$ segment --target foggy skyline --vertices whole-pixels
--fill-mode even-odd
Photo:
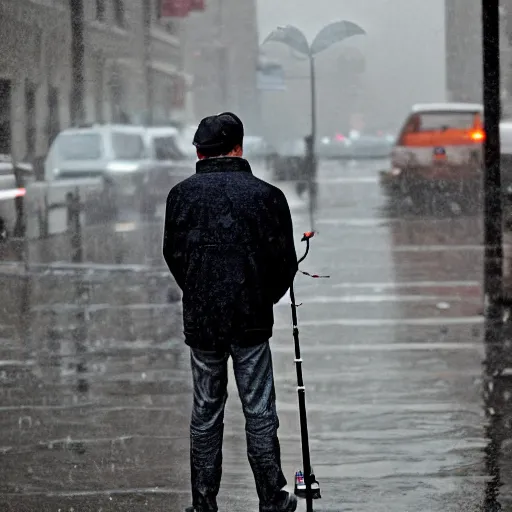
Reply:
[[[344,19],[358,23],[366,30],[367,36],[355,38],[341,45],[357,45],[366,57],[366,71],[364,75],[366,103],[372,114],[384,121],[401,119],[413,103],[446,100],[445,39],[445,23],[444,0],[363,0],[320,0],[298,3],[297,0],[258,0],[258,18],[260,43],[278,25],[294,24],[304,32],[310,42],[323,26],[333,21]],[[287,83],[288,91],[282,94],[279,102],[275,94],[263,91],[263,98],[271,98],[273,111],[276,104],[282,103],[282,114],[272,117],[288,119],[297,102],[291,99],[298,84]],[[320,59],[336,59],[336,47],[323,54]],[[333,115],[324,104],[325,115],[319,117],[319,126],[330,121],[325,116]],[[276,52],[275,45],[264,46],[264,52],[271,54]],[[322,104],[330,100],[324,96],[319,98],[319,111],[322,112]],[[327,79],[319,75],[318,80],[320,89]],[[297,131],[307,130],[307,119]]]

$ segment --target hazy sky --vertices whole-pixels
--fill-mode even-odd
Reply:
[[[381,109],[381,115],[386,117],[396,110],[399,118],[412,103],[426,101],[442,101],[446,98],[444,0],[257,0],[260,42],[278,25],[292,24],[302,29],[311,41],[319,30],[328,22],[346,19],[358,23],[366,30],[367,36],[357,44],[364,51],[367,61],[366,80],[372,90],[372,104],[375,100]]]
[[[344,19],[350,20],[360,24],[367,29],[368,37],[373,38],[386,32],[391,36],[395,31],[395,40],[402,39],[399,34],[411,37],[412,48],[421,47],[424,43],[424,38],[431,40],[434,36],[441,41],[444,37],[444,0],[289,0],[257,0],[258,5],[260,40],[277,25],[294,24],[300,28],[311,38],[317,33],[320,28],[329,22]]]
[[[259,24],[260,40],[264,39],[269,32],[278,25],[294,24],[304,31],[310,40],[327,23],[342,19],[353,21],[361,25],[367,32],[365,45],[369,62],[381,68],[390,66],[394,69],[400,69],[414,73],[418,69],[420,76],[425,71],[441,73],[440,82],[444,83],[445,32],[444,21],[444,0],[257,0]]]

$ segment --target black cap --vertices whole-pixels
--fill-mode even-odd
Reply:
[[[194,137],[193,144],[198,150],[206,156],[211,155],[219,155],[228,153],[234,149],[236,145],[243,145],[244,129],[242,121],[234,114],[229,112],[225,112],[217,115],[204,118],[200,123]]]

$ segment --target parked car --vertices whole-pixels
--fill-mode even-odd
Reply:
[[[130,210],[140,212],[146,211],[148,205],[152,204],[151,190],[148,185],[148,176],[151,169],[151,160],[146,147],[144,127],[120,125],[95,125],[88,127],[68,129],[59,134],[51,147],[45,163],[45,182],[72,180],[78,178],[101,178],[103,185],[102,202],[109,205],[115,218],[124,210]]]
[[[180,141],[180,133],[175,127],[152,127],[145,130],[145,138],[151,163],[151,170],[148,177],[149,187],[153,196],[157,202],[164,202],[170,189],[177,183],[195,172],[195,161],[183,152]]]
[[[369,132],[360,132],[353,130],[346,135],[339,133],[332,137],[321,137],[318,144],[318,153],[321,158],[332,159],[381,159],[388,158],[391,154],[395,137],[390,133],[383,131]]]
[[[44,163],[44,171],[27,190],[27,206],[31,211],[27,227],[30,237],[42,237],[62,232],[67,229],[64,212],[70,200],[78,192],[83,206],[84,223],[92,224],[111,221],[120,221],[133,214],[150,214],[154,208],[154,201],[148,185],[148,176],[151,169],[151,163],[146,146],[143,127],[122,125],[90,125],[63,130],[56,138],[52,144]]]
[[[182,128],[179,132],[176,140],[179,148],[181,152],[185,155],[186,159],[196,162],[197,158],[196,148],[193,145],[193,141],[195,134],[197,130],[198,124],[194,125],[187,125]]]
[[[12,159],[11,155],[0,155],[0,243],[12,236],[19,236],[23,235],[24,223],[23,201],[26,194],[26,184],[33,179],[33,168],[31,164],[24,162],[14,163]]]
[[[504,212],[504,218],[508,230],[512,229],[512,119],[505,119],[500,124],[501,154],[501,183]]]
[[[406,120],[392,152],[391,169],[382,173],[383,183],[416,199],[438,192],[456,194],[466,198],[471,197],[472,192],[481,186],[482,146],[485,136],[483,125],[483,107],[478,104],[456,103],[415,105]]]
[[[250,160],[260,162],[267,161],[269,158],[275,151],[272,147],[263,137],[257,136],[246,135],[244,138],[244,144],[243,142],[244,150],[244,156]]]

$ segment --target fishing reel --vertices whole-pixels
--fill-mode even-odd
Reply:
[[[306,499],[308,492],[305,477],[302,471],[298,470],[295,474],[295,479],[294,494],[298,497],[302,499]],[[319,483],[316,479],[315,475],[312,473],[309,478],[312,499],[320,499],[321,497],[320,487]]]

